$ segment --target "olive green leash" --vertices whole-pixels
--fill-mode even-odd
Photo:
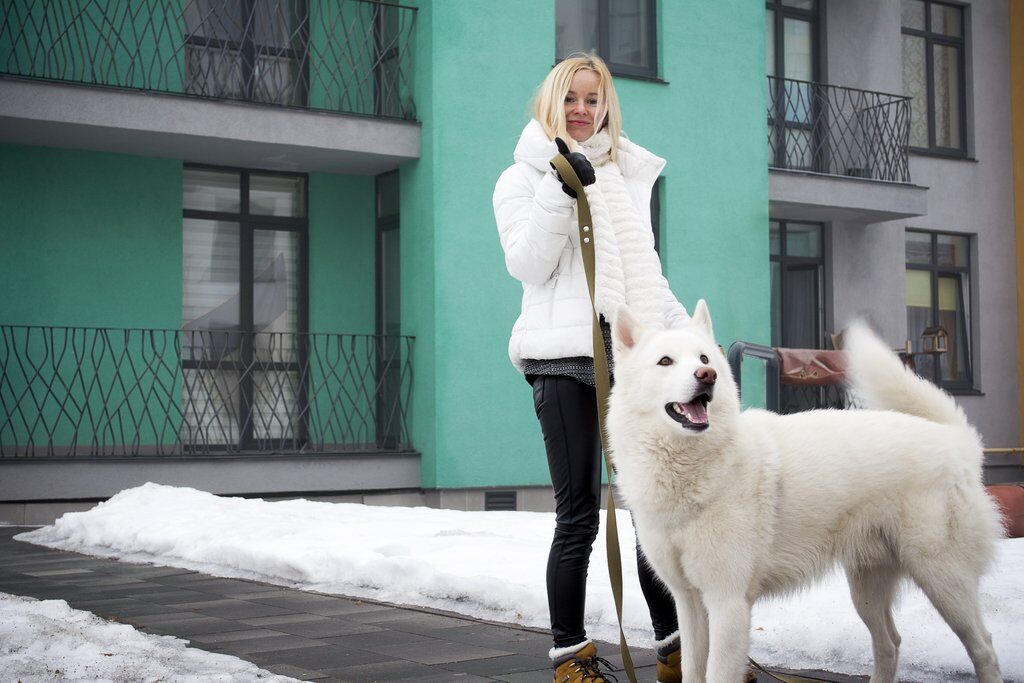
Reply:
[[[622,627],[622,566],[615,512],[615,505],[611,480],[613,469],[610,459],[605,428],[609,390],[609,373],[604,340],[594,302],[595,288],[595,262],[594,237],[590,207],[583,186],[565,156],[558,154],[551,161],[563,182],[576,192],[579,237],[592,308],[593,352],[595,385],[597,397],[598,424],[609,482],[607,501],[606,539],[609,573],[620,634],[620,650],[625,671],[631,683],[637,683],[636,675]]]

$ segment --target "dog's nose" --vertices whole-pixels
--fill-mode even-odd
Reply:
[[[706,366],[702,366],[695,371],[694,375],[699,382],[706,385],[714,385],[717,379],[717,373],[713,368]]]

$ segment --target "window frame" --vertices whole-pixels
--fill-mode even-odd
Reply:
[[[915,153],[956,158],[967,158],[968,123],[966,66],[967,62],[967,31],[968,27],[967,6],[959,3],[942,0],[919,0],[924,3],[925,30],[903,27],[901,19],[901,36],[908,35],[922,38],[925,42],[925,72],[928,142],[928,147],[914,146],[908,142],[908,150]],[[934,49],[935,45],[957,48],[959,55],[958,74],[959,90],[957,100],[960,124],[959,147],[945,147],[936,144],[935,117],[935,92]],[[960,38],[931,31],[932,5],[956,8],[960,13]]]
[[[309,305],[309,254],[308,250],[309,202],[309,176],[305,173],[252,169],[197,163],[183,163],[183,171],[191,169],[239,173],[239,213],[183,208],[183,218],[237,223],[239,227],[239,332],[252,334],[254,323],[254,237],[257,230],[270,230],[294,232],[298,234],[298,307],[295,334],[300,338],[308,333]],[[263,176],[296,177],[304,180],[302,218],[249,213],[250,179],[252,175]],[[239,361],[211,361],[179,358],[182,370],[232,370],[242,373],[245,378],[241,391],[242,405],[255,406],[252,376],[243,371],[252,367],[255,361],[252,344],[243,344]],[[258,440],[253,434],[254,424],[245,410],[238,410],[238,441],[233,444],[207,444],[202,447],[214,450],[230,450],[255,447]],[[296,363],[270,363],[272,371],[297,372],[308,365],[308,350],[305,343],[298,343]],[[294,400],[300,405],[299,414],[306,415],[307,388],[305,381],[301,381]],[[307,425],[304,417],[298,427],[298,440],[305,442],[307,435]]]
[[[769,103],[773,98],[777,106],[769,110],[768,125],[770,135],[769,168],[816,171],[824,166],[820,157],[824,151],[823,141],[814,138],[821,135],[823,129],[815,125],[822,114],[817,97],[813,94],[821,78],[823,52],[821,42],[823,15],[821,7],[823,0],[817,0],[811,10],[786,5],[783,0],[765,0],[765,10],[773,12],[772,30],[774,35],[773,75],[768,77],[774,79],[777,92],[769,94]],[[811,34],[811,78],[809,82],[793,79],[794,82],[809,83],[811,105],[807,122],[788,121],[785,110],[787,98],[782,95],[785,90],[785,19],[793,19],[808,22]],[[786,134],[788,130],[802,130],[811,133],[811,166],[805,167],[790,163]]]
[[[826,294],[826,270],[827,236],[826,223],[819,221],[810,221],[775,218],[769,218],[769,237],[772,223],[777,223],[779,227],[779,254],[772,254],[769,246],[769,268],[774,263],[779,263],[779,319],[781,328],[777,331],[779,343],[775,344],[775,329],[770,329],[772,345],[782,348],[791,348],[783,337],[786,327],[784,320],[784,307],[788,266],[806,267],[815,267],[818,285],[815,298],[818,323],[816,349],[824,349],[829,312],[828,301]],[[787,227],[789,223],[797,223],[805,225],[816,225],[819,229],[821,251],[818,257],[792,256],[787,253]]]
[[[647,5],[648,14],[651,18],[649,29],[649,48],[647,54],[651,67],[643,67],[615,62],[610,59],[610,0],[596,0],[597,4],[598,22],[597,32],[598,41],[597,52],[604,60],[609,70],[613,75],[641,79],[660,81],[660,69],[658,44],[659,40],[658,21],[658,0],[640,0]],[[556,63],[564,60],[569,53],[563,56],[559,54],[556,34]]]
[[[974,234],[910,227],[906,227],[905,233],[927,234],[930,238],[930,264],[905,262],[905,269],[929,272],[930,276],[931,315],[930,319],[931,325],[938,325],[939,313],[939,303],[938,282],[941,277],[954,277],[958,279],[963,274],[967,274],[972,294],[976,287],[973,269]],[[972,325],[968,322],[971,299],[965,298],[962,286],[957,292],[961,307],[959,323],[965,328],[961,331],[967,347],[964,357],[966,365],[966,380],[943,380],[941,370],[941,361],[933,362],[932,377],[924,377],[936,385],[953,393],[971,393],[975,392],[974,355],[975,348]],[[938,240],[940,236],[960,237],[965,238],[967,243],[966,266],[938,265]],[[908,341],[911,331],[907,329]]]

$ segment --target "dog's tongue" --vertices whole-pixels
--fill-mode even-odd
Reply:
[[[698,400],[687,403],[681,403],[677,404],[684,415],[691,423],[700,424],[704,424],[708,422],[708,418],[705,406]]]

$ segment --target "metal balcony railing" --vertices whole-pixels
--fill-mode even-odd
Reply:
[[[408,416],[412,386],[412,338],[368,335],[18,326],[0,325],[0,458],[211,455],[216,454],[325,453],[411,450]]]
[[[768,130],[769,166],[773,168],[809,171],[832,175],[910,183],[908,152],[910,113],[910,98],[901,96],[817,83],[768,76]]]
[[[0,20],[0,74],[23,77],[160,92],[401,119],[414,119],[412,45],[416,9],[370,0],[6,0]]]
[[[756,376],[747,386],[756,387],[763,380],[764,396],[764,407],[768,410],[782,414],[790,414],[807,410],[828,408],[843,409],[856,407],[856,403],[846,390],[841,373],[836,373],[833,368],[824,368],[822,375],[818,376],[813,362],[794,375],[784,375],[781,371],[781,354],[784,350],[747,342],[738,341],[730,345],[728,356],[730,367],[738,388],[742,389],[742,363],[745,357],[763,361],[764,374]],[[842,353],[837,351],[810,351],[822,356]]]

